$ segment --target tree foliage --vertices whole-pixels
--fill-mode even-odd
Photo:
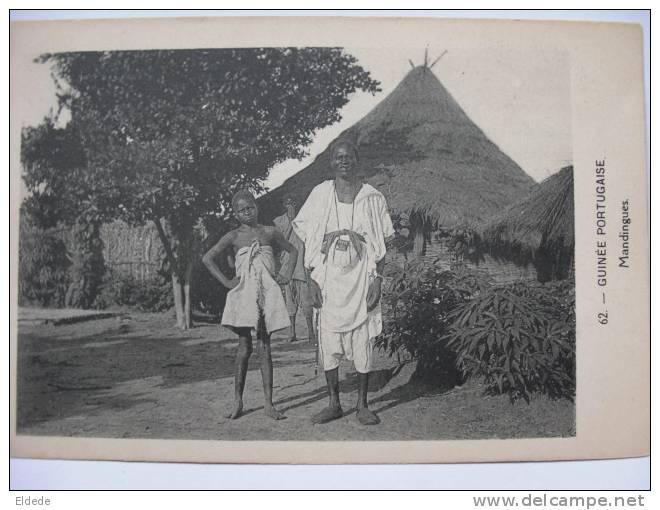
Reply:
[[[62,287],[64,281],[68,282],[63,300],[58,298],[55,302],[61,306],[89,308],[94,302],[99,292],[105,270],[103,255],[103,245],[100,235],[100,225],[109,219],[107,215],[108,205],[105,198],[93,177],[86,172],[85,154],[75,125],[71,124],[63,128],[56,127],[51,119],[47,119],[42,125],[22,131],[21,155],[25,170],[23,177],[30,194],[22,205],[22,216],[44,240],[43,246],[37,247],[44,265],[40,272],[48,271],[52,278],[59,281],[58,288]],[[63,240],[54,235],[58,242],[45,242],[53,228],[62,230],[63,226],[73,231],[71,246],[66,250]],[[58,253],[63,250],[70,253],[66,280],[61,277],[62,267]],[[29,258],[33,256],[24,244],[21,255]]]
[[[339,109],[346,104],[348,94],[358,89],[375,92],[377,84],[343,50],[320,48],[265,48],[261,49],[93,52],[44,55],[41,61],[54,63],[54,74],[60,78],[62,106],[70,110],[72,120],[78,129],[87,159],[87,169],[102,186],[104,195],[113,198],[113,206],[128,223],[142,223],[156,217],[169,219],[173,227],[194,225],[201,217],[227,214],[227,204],[236,187],[258,188],[272,166],[289,158],[301,158],[315,131],[339,120]]]
[[[75,191],[75,204],[89,196],[99,215],[119,218],[130,224],[156,223],[174,279],[176,303],[178,285],[189,285],[201,239],[196,234],[197,228],[228,220],[230,199],[238,187],[260,192],[271,167],[290,158],[302,158],[316,131],[337,121],[350,93],[360,90],[376,93],[379,85],[357,63],[355,58],[336,48],[255,48],[229,49],[86,52],[43,55],[39,61],[51,64],[59,92],[60,106],[72,115],[64,134],[47,123],[36,128],[49,134],[49,143],[84,156],[83,176],[69,164],[67,179],[70,186],[83,188]],[[30,189],[39,191],[41,199],[60,194],[56,189],[42,192],[61,180],[58,165],[54,164],[30,175]],[[56,138],[68,135],[75,137],[75,142]],[[27,164],[28,173],[35,169]],[[189,302],[188,289],[184,298]]]
[[[101,215],[102,209],[107,209],[109,204],[103,200],[104,195],[96,179],[86,169],[86,157],[79,133],[75,125],[71,122],[65,127],[56,127],[53,119],[49,118],[36,127],[29,127],[23,130],[21,144],[21,160],[24,168],[23,179],[29,194],[25,199],[23,204],[24,210],[35,224],[44,229],[54,228],[61,223],[73,224],[84,215],[86,221],[101,223],[107,219]]]
[[[20,305],[56,306],[63,306],[70,279],[68,270],[71,265],[65,243],[61,237],[36,226],[34,222],[30,220],[29,213],[22,207],[20,222],[19,249],[19,301]]]

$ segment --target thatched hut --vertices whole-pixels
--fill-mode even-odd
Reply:
[[[476,225],[529,191],[534,182],[516,163],[500,150],[466,114],[429,68],[424,65],[413,68],[398,86],[365,117],[341,134],[339,138],[349,138],[358,144],[360,155],[359,167],[364,179],[384,193],[393,216],[404,214],[410,219],[417,254],[423,253],[429,230],[436,227],[449,228],[459,225]],[[282,213],[281,204],[285,196],[292,196],[301,205],[315,185],[333,177],[329,163],[329,147],[317,157],[314,162],[259,200],[265,222]]]
[[[490,220],[478,228],[480,250],[522,264],[533,263],[536,268],[538,279],[542,281],[567,278],[573,271],[575,239],[574,224],[573,166],[567,166],[535,186],[525,198],[503,210]]]

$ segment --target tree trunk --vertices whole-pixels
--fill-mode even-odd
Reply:
[[[172,272],[172,282],[174,298],[174,303],[176,315],[177,322],[177,326],[181,329],[188,329],[185,327],[184,314],[184,304],[183,291],[181,281],[179,277],[176,272]]]
[[[185,274],[185,279],[183,288],[184,292],[184,310],[183,308],[185,329],[189,329],[193,327],[192,308],[191,293],[192,277],[194,261],[191,253],[188,258]]]
[[[188,281],[184,286],[184,309],[183,311],[184,315],[183,320],[184,318],[184,329],[188,329],[192,328],[192,312],[190,290],[190,282]]]
[[[420,257],[425,255],[426,247],[426,241],[425,236],[423,231],[416,231],[414,235],[414,239],[413,252],[415,257]]]
[[[191,242],[182,241],[175,236],[176,244],[176,255],[169,237],[159,219],[154,217],[154,223],[156,226],[159,236],[165,250],[171,273],[173,294],[177,325],[180,329],[185,330],[192,328],[193,324],[192,319],[191,290],[190,287],[194,260],[193,247]],[[182,261],[186,261],[185,269],[181,272],[181,267]]]
[[[174,271],[172,275],[172,279],[174,298],[174,302],[177,321],[177,326],[184,331],[193,328],[192,312],[191,289],[191,283],[193,264],[193,260],[189,259],[183,278]]]

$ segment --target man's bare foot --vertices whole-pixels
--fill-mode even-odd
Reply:
[[[239,402],[236,402],[232,411],[226,414],[225,415],[226,418],[231,419],[235,419],[239,418],[242,414],[243,409],[243,405],[242,401],[237,401]]]
[[[380,423],[380,420],[376,414],[372,411],[366,407],[362,407],[357,410],[357,417],[359,422],[363,425],[375,425]]]
[[[329,406],[320,412],[313,416],[311,420],[313,424],[323,424],[343,417],[343,412],[341,406],[337,405],[338,406]]]
[[[270,405],[272,406],[265,406],[264,409],[264,413],[269,417],[275,420],[281,420],[286,419],[286,416],[281,413],[274,408],[274,406]]]
[[[298,338],[296,336],[292,336],[290,339],[290,342],[294,342],[298,341]]]

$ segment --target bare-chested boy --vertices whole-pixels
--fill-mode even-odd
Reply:
[[[272,400],[273,374],[270,341],[270,334],[274,331],[289,327],[290,323],[287,310],[280,286],[290,282],[298,255],[297,249],[283,237],[282,233],[274,227],[258,224],[258,210],[254,197],[245,189],[234,194],[232,205],[234,213],[241,225],[224,236],[203,256],[203,262],[216,279],[229,289],[223,314],[222,323],[240,336],[236,359],[234,407],[227,417],[235,419],[241,416],[243,408],[242,398],[247,372],[249,358],[252,352],[252,329],[256,330],[260,349],[260,362],[264,394],[264,410],[267,416],[278,420],[286,417],[275,409]],[[213,260],[229,248],[233,250],[237,277],[229,279]],[[288,261],[279,274],[274,274],[273,246],[289,252]]]

